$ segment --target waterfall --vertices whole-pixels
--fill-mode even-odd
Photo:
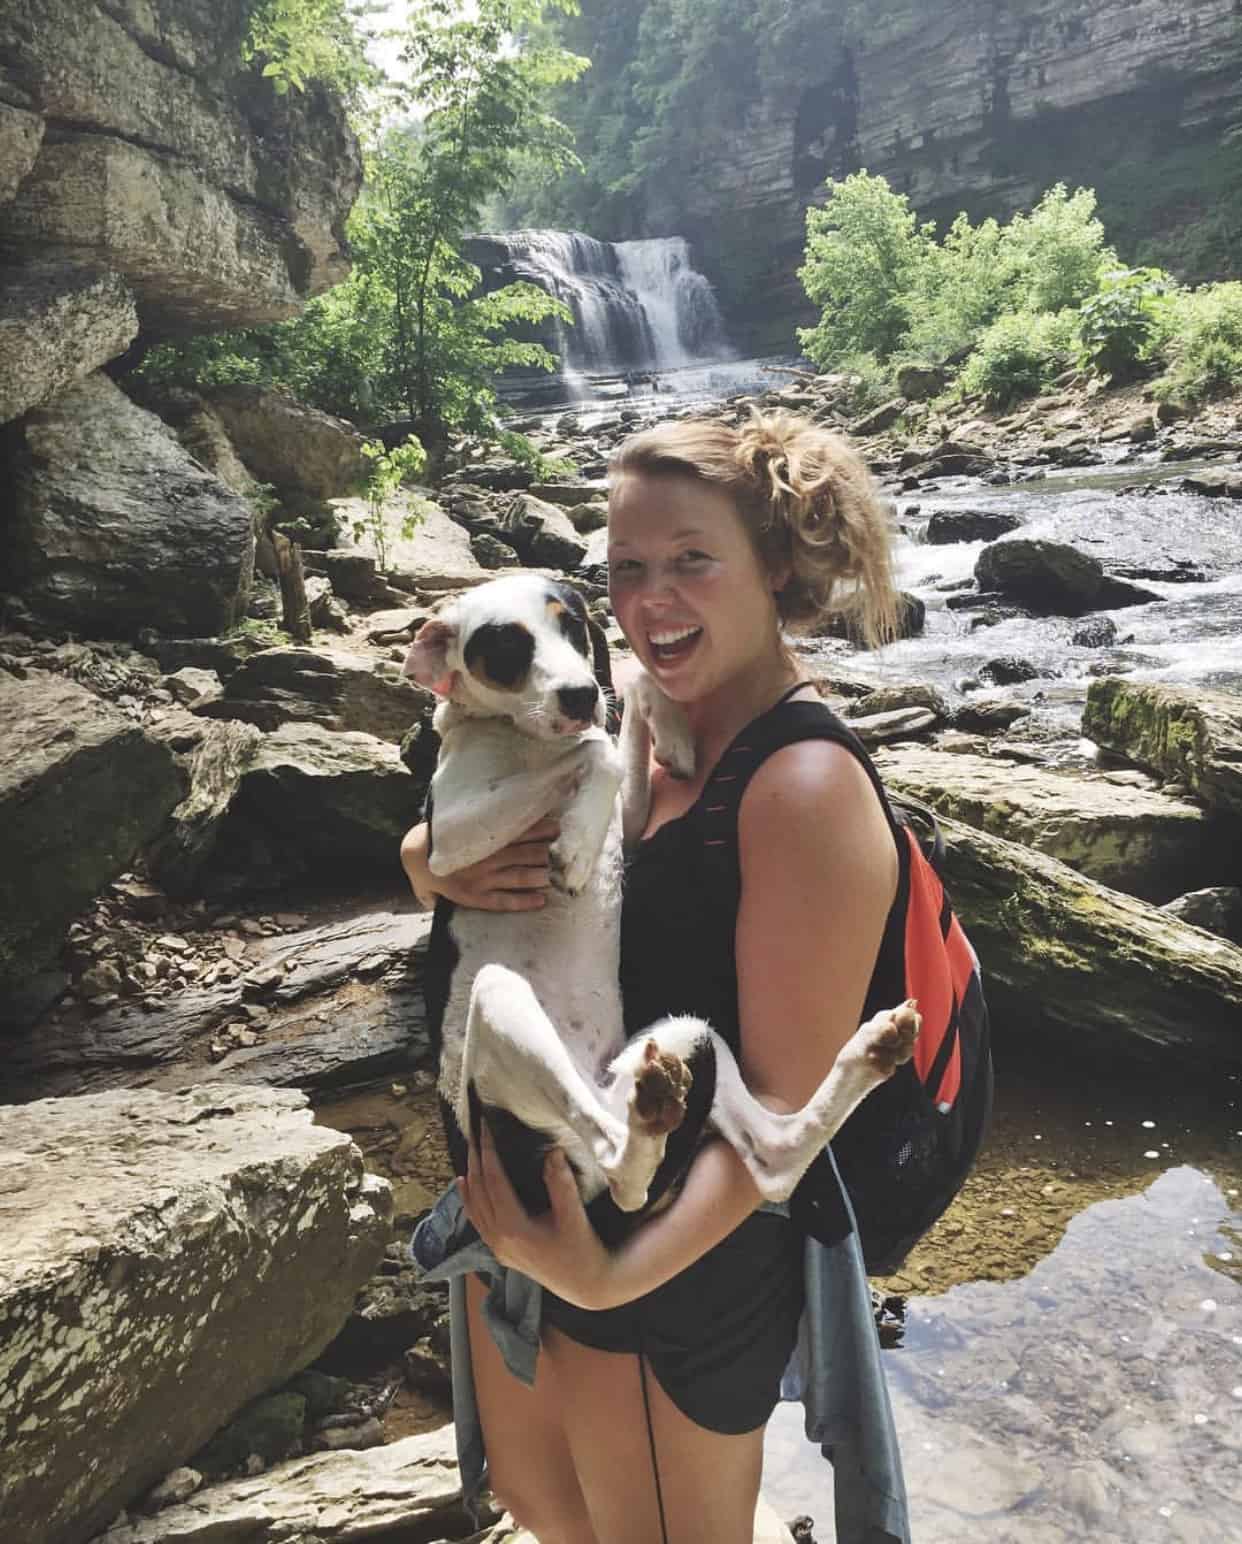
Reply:
[[[488,286],[522,279],[536,284],[566,304],[574,319],[572,327],[558,323],[549,344],[562,360],[562,377],[570,384],[581,377],[672,370],[734,358],[710,281],[693,268],[687,241],[676,237],[605,243],[575,232],[522,230],[472,238],[470,254],[484,269]]]

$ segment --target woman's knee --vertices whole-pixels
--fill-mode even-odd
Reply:
[[[529,1531],[542,1544],[595,1544],[595,1536],[579,1489],[575,1486],[572,1491],[532,1484],[527,1476],[506,1476],[503,1472],[492,1477],[492,1493],[498,1505],[511,1514],[519,1526]]]

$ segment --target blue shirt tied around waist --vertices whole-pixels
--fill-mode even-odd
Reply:
[[[782,1380],[781,1399],[804,1403],[806,1434],[833,1468],[835,1544],[910,1544],[908,1508],[899,1448],[882,1367],[869,1290],[856,1230],[831,1247],[807,1237],[804,1246],[805,1303],[795,1352]],[[510,1372],[528,1386],[533,1385],[539,1352],[543,1288],[517,1271],[501,1266],[466,1218],[457,1186],[453,1183],[415,1230],[409,1252],[428,1282],[448,1281],[451,1301],[453,1413],[464,1500],[475,1511],[486,1479],[486,1457],[471,1368],[465,1285],[468,1274],[480,1273],[489,1283],[482,1317]],[[786,1214],[786,1207],[768,1205],[761,1209]]]

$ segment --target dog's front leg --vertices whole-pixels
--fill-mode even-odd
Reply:
[[[577,895],[586,884],[597,862],[615,815],[617,794],[622,774],[621,754],[602,730],[585,737],[582,746],[584,769],[580,783],[562,813],[560,834],[550,849],[551,881],[570,895]]]
[[[534,769],[513,770],[501,757],[482,754],[486,747],[472,747],[472,753],[443,753],[433,784],[432,844],[428,863],[432,873],[441,877],[472,865],[513,843],[534,823],[558,808],[575,792],[591,759],[577,744],[566,746],[565,753]]]
[[[781,1114],[765,1108],[747,1089],[733,1055],[723,1040],[714,1035],[717,1052],[717,1086],[711,1114],[712,1125],[735,1147],[766,1201],[786,1201],[805,1172],[860,1102],[912,1056],[920,1022],[915,1003],[909,1001],[896,1009],[880,1012],[861,1026],[840,1051],[827,1077],[803,1110]]]
[[[695,747],[683,710],[663,693],[646,672],[635,675],[626,687],[621,736],[624,766],[622,785],[623,841],[628,848],[640,841],[647,824],[650,805],[650,765],[652,757],[674,777],[683,780],[693,777],[695,766]]]

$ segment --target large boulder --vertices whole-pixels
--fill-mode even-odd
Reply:
[[[41,672],[19,681],[0,671],[0,986],[11,987],[52,959],[71,920],[104,886],[125,870],[138,849],[150,838],[182,795],[182,783],[171,753],[125,716],[73,682]]]
[[[515,495],[501,521],[501,531],[504,538],[528,565],[575,570],[586,556],[587,544],[577,532],[562,508],[526,493]]]
[[[994,1028],[998,1037],[1054,1027],[1099,1048],[1116,1051],[1174,1047],[1203,1061],[1242,1063],[1242,951],[1140,900],[1105,887],[1045,854],[944,817],[947,887],[981,961]]]
[[[274,890],[297,881],[333,879],[388,879],[401,883],[398,853],[401,838],[421,814],[420,787],[404,765],[397,745],[364,733],[333,731],[315,723],[288,723],[244,747],[244,765],[238,766],[222,753],[214,784],[204,782],[201,847],[190,842],[158,847],[157,875],[163,885],[180,893],[192,890],[215,895]],[[190,821],[187,836],[200,829]]]
[[[237,718],[269,731],[284,723],[319,723],[330,729],[354,730],[399,744],[410,728],[431,703],[431,694],[413,685],[395,662],[382,657],[360,655],[349,650],[290,646],[268,649],[250,658],[228,681],[222,698],[205,704],[199,711],[210,718]]]
[[[1242,694],[1136,682],[1109,676],[1090,683],[1083,719],[1083,733],[1100,745],[1167,778],[1182,782],[1209,806],[1242,816]],[[1235,853],[1235,870],[1242,873],[1242,858]]]
[[[238,455],[256,481],[271,484],[280,492],[294,491],[314,499],[327,500],[351,494],[366,473],[368,463],[362,453],[362,436],[344,420],[299,403],[281,393],[256,386],[240,385],[212,388],[205,397]]]
[[[1229,849],[1242,839],[1242,824],[1214,818],[1198,806],[1160,791],[1139,773],[1085,777],[995,757],[944,751],[920,745],[876,752],[877,765],[898,797],[904,792],[932,805],[939,812],[1054,857],[1101,883],[1157,903],[1226,878]]]
[[[0,1210],[6,1246],[0,1259],[0,1433],[5,1455],[5,1517],[9,1537],[45,1544],[83,1544],[155,1481],[189,1457],[241,1406],[305,1366],[328,1344],[351,1310],[353,1296],[381,1259],[389,1233],[387,1185],[363,1172],[361,1155],[347,1137],[314,1123],[300,1093],[207,1084],[178,1097],[130,1090],[0,1108],[0,1147],[6,1156]]]
[[[981,591],[995,591],[1032,609],[1076,616],[1094,609],[1105,576],[1099,560],[1063,543],[1034,538],[1010,537],[985,546],[975,565],[975,577]]]
[[[22,181],[34,164],[44,135],[44,124],[41,116],[11,103],[0,101],[0,203],[5,203],[12,199]]]
[[[138,325],[134,299],[126,284],[114,273],[88,271],[64,265],[40,265],[28,269],[0,271],[0,423],[9,421],[50,398],[124,351],[136,336]]]
[[[335,500],[333,505],[340,529],[340,549],[357,556],[370,557],[400,588],[428,592],[448,591],[482,583],[494,576],[479,563],[471,548],[469,532],[429,498],[403,490],[391,498],[383,513],[385,539],[382,557],[366,501],[358,498]],[[322,559],[332,560],[333,553],[317,554],[312,561],[318,566]],[[347,592],[338,588],[336,574],[329,565],[328,571],[339,594]]]
[[[49,621],[107,637],[135,637],[146,628],[194,637],[225,632],[244,614],[252,574],[254,541],[251,506],[192,460],[155,416],[134,405],[109,378],[97,372],[30,414],[18,426],[10,539],[14,554],[10,582],[33,612]]]
[[[293,316],[308,297],[340,281],[348,270],[343,226],[361,179],[360,155],[341,101],[319,87],[284,94],[241,58],[255,0],[191,0],[82,6],[75,0],[11,0],[0,21],[0,93],[48,126],[6,212],[0,247],[26,258],[34,254],[92,264],[120,273],[135,293],[145,332],[249,325]],[[8,181],[29,156],[31,125],[26,136]]]

